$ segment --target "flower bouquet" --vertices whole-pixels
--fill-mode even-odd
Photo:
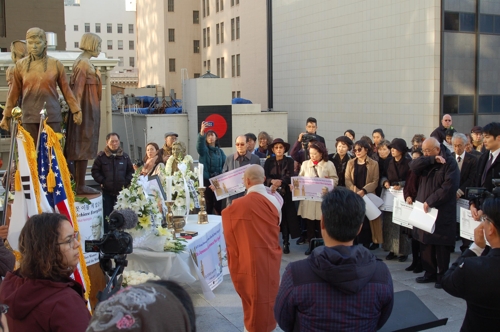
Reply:
[[[141,271],[137,271],[131,270],[132,271],[124,270],[123,275],[122,286],[124,287],[142,284],[150,280],[160,280],[160,277],[152,273],[149,273]]]
[[[192,210],[199,207],[198,193],[195,189],[199,186],[197,171],[195,167],[195,172],[191,171],[191,166],[193,162],[192,156],[186,155],[182,160],[178,161],[177,170],[172,170],[172,164],[174,159],[172,155],[168,160],[162,178],[167,180],[172,179],[172,185],[171,198],[174,203],[173,208],[173,212],[175,216],[185,216]],[[168,186],[164,183],[165,190],[168,191]]]

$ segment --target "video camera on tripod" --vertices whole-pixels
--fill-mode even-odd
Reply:
[[[500,197],[500,179],[492,179],[492,182],[494,187],[492,191],[490,193],[486,188],[482,187],[468,187],[466,188],[465,197],[469,200],[480,199],[484,199],[494,197]]]
[[[128,208],[121,210],[114,210],[109,217],[109,231],[99,240],[89,240],[85,241],[85,252],[99,252],[99,261],[101,269],[107,274],[108,282],[104,290],[99,292],[97,296],[99,302],[103,301],[107,299],[121,288],[123,270],[128,265],[127,254],[133,253],[133,239],[131,235],[123,230],[133,228],[137,225],[138,221],[136,213]],[[114,259],[114,268],[112,261]]]

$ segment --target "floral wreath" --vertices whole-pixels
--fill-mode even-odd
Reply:
[[[172,175],[172,165],[174,160],[176,160],[176,159],[172,154],[167,161],[165,168],[165,171],[167,175]],[[186,154],[184,158],[182,160],[178,159],[177,160],[178,162],[183,163],[187,166],[187,165],[191,164],[192,165],[194,161],[193,160],[193,159],[190,155]]]

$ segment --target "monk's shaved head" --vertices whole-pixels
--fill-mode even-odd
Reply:
[[[265,180],[265,176],[264,169],[259,165],[252,165],[246,169],[244,175],[245,183],[247,186],[247,181],[248,183],[248,187],[246,188],[259,184],[263,184]]]

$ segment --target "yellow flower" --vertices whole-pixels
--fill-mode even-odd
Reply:
[[[167,229],[160,226],[157,227],[158,235],[160,236],[164,236],[168,235],[168,231]]]
[[[139,219],[139,223],[141,227],[145,228],[151,225],[151,220],[149,216],[141,216]]]

